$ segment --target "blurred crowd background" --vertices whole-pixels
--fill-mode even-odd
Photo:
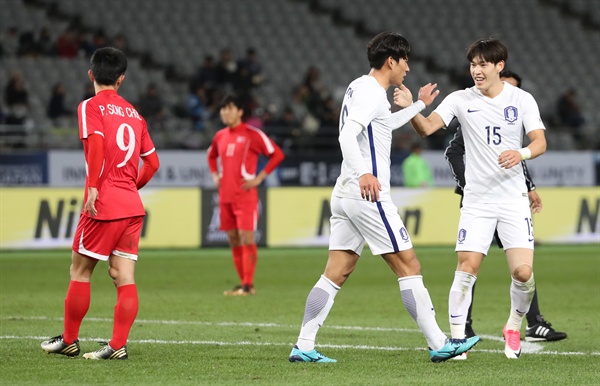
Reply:
[[[389,29],[403,34],[412,45],[411,70],[405,81],[416,99],[419,87],[429,82],[437,82],[441,93],[434,106],[453,90],[473,86],[465,56],[467,47],[474,39],[492,36],[500,38],[510,48],[507,68],[521,75],[524,88],[537,99],[547,130],[549,150],[600,150],[600,3],[593,0],[131,0],[1,0],[0,25],[0,80],[3,92],[0,107],[0,149],[4,152],[26,149],[78,149],[77,105],[94,94],[88,77],[89,59],[95,49],[111,44],[127,53],[130,64],[120,93],[146,118],[157,147],[175,149],[206,149],[214,132],[222,127],[217,108],[222,95],[232,90],[245,96],[247,121],[273,137],[288,154],[329,153],[338,151],[337,136],[340,104],[348,82],[369,71],[365,44],[377,33]],[[415,142],[431,150],[444,149],[453,134],[452,128],[421,141],[408,125],[394,132],[394,150],[408,152]]]

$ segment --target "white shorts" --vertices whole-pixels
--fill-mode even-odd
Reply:
[[[530,208],[527,200],[523,200],[523,203],[483,204],[473,204],[462,206],[456,247],[455,251],[468,251],[479,252],[487,255],[496,227],[504,249],[521,248],[534,249],[534,235]]]
[[[331,196],[331,208],[329,250],[351,250],[360,255],[366,241],[374,255],[378,255],[411,249],[413,246],[407,231],[393,202],[387,201],[373,203],[369,201]]]

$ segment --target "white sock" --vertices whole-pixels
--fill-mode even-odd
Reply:
[[[421,331],[424,335],[429,348],[436,350],[441,349],[445,344],[447,337],[441,330],[438,325],[435,318],[435,311],[428,292],[423,283],[421,274],[420,275],[405,277],[398,279],[402,300],[406,309],[416,322]]]
[[[476,276],[466,272],[460,271],[456,271],[454,280],[451,287],[449,295],[449,318],[452,338],[456,338],[461,339],[465,338],[465,326],[468,314],[468,310],[472,301],[472,288],[476,280]]]
[[[314,349],[316,336],[319,329],[327,317],[334,303],[334,299],[340,287],[336,285],[330,280],[323,275],[317,282],[307,297],[305,308],[304,318],[298,339],[296,344],[301,351],[310,351]]]
[[[535,282],[533,274],[527,282],[519,282],[513,278],[510,288],[511,308],[510,315],[507,322],[507,329],[512,330],[520,331],[522,324],[522,322],[529,309],[535,290]]]

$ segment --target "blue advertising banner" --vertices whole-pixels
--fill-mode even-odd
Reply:
[[[48,185],[48,161],[46,152],[36,152],[34,153],[6,154],[0,155],[0,186],[23,186]]]

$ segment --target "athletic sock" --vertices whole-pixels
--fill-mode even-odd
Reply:
[[[416,322],[421,331],[424,335],[429,348],[435,350],[441,349],[445,344],[447,337],[441,330],[438,325],[435,318],[435,311],[430,298],[428,291],[424,286],[421,275],[399,278],[398,280],[403,303],[406,309]]]
[[[472,312],[474,301],[474,297],[476,285],[476,282],[474,282],[471,291],[471,301],[470,305],[468,309],[467,318],[467,323],[473,322],[472,321]]]
[[[233,262],[239,277],[241,283],[243,279],[243,247],[241,246],[231,247],[232,252]]]
[[[528,311],[535,291],[535,282],[533,274],[527,282],[519,282],[513,278],[510,286],[511,308],[510,315],[507,322],[507,329],[512,330],[520,331],[523,319],[525,315]]]
[[[307,298],[303,322],[298,339],[296,344],[301,351],[310,351],[314,349],[315,345],[316,336],[320,327],[325,321],[334,303],[334,299],[340,289],[340,287],[335,284],[323,275],[320,278],[312,289]]]
[[[535,289],[532,301],[528,312],[526,316],[528,326],[532,326],[537,324],[538,322],[537,317],[542,314],[541,313],[539,307],[537,292],[537,289]]]
[[[256,244],[251,244],[249,245],[243,245],[242,248],[243,254],[242,252],[243,267],[242,286],[249,286],[253,285],[254,281],[254,275],[257,263],[257,249]]]
[[[135,284],[122,285],[124,286],[117,287],[117,302],[114,308],[114,321],[112,338],[109,343],[112,348],[116,350],[119,349],[126,344],[131,327],[138,313],[138,298],[137,289]]]
[[[81,323],[89,308],[90,304],[90,282],[70,281],[69,287],[64,302],[64,326],[63,339],[66,344],[71,344],[77,339]]]
[[[465,337],[465,325],[467,321],[469,306],[471,305],[472,297],[472,288],[476,280],[476,276],[466,272],[460,271],[456,271],[454,280],[451,287],[449,295],[449,302],[448,306],[449,312],[449,319],[452,337],[462,339]]]

